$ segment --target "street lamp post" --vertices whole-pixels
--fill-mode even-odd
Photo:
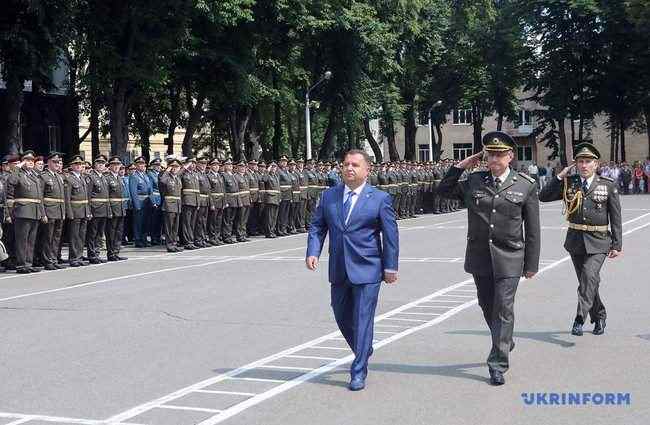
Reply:
[[[429,108],[428,113],[428,121],[429,141],[429,145],[430,161],[433,161],[433,141],[432,118],[432,110],[438,107],[443,104],[442,100],[439,100],[436,102]]]
[[[332,75],[331,71],[326,71],[325,73],[318,82],[308,89],[305,95],[305,118],[306,126],[305,124],[306,138],[306,154],[307,160],[311,160],[312,158],[311,136],[310,111],[310,102],[309,93],[313,90],[324,81],[330,79]]]

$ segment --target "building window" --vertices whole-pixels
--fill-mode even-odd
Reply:
[[[429,145],[427,144],[419,144],[418,147],[418,157],[420,162],[426,162],[430,161],[430,156]]]
[[[532,161],[532,146],[518,146],[517,149],[517,160],[520,161]]]
[[[532,126],[533,124],[533,115],[534,111],[524,110],[518,110],[517,113],[517,124],[520,126]]]
[[[473,151],[473,143],[453,143],[453,150],[454,160],[462,160],[469,156],[471,156]]]
[[[472,109],[460,109],[458,110],[453,110],[453,125],[465,125],[472,124]]]
[[[48,133],[49,151],[56,151],[60,150],[60,128],[55,125],[48,125]]]

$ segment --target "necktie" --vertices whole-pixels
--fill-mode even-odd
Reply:
[[[501,183],[501,182],[500,178],[496,177],[494,180],[495,187],[498,191],[499,190]]]
[[[588,187],[587,180],[585,179],[583,179],[582,185],[582,189],[583,193],[586,193],[588,191]]]
[[[350,191],[348,194],[343,206],[343,215],[344,223],[347,224],[348,218],[352,204],[352,198],[357,194],[353,191]]]

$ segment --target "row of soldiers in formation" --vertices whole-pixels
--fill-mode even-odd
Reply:
[[[140,156],[126,167],[117,155],[110,158],[100,154],[90,165],[78,154],[69,159],[67,169],[63,170],[63,155],[56,152],[49,153],[42,169],[34,165],[38,159],[31,150],[17,157],[6,157],[0,177],[0,216],[3,220],[3,239],[8,258],[3,263],[4,268],[26,273],[63,268],[62,247],[66,240],[69,244],[68,264],[73,267],[127,259],[119,254],[126,233],[138,248],[165,243],[169,253],[247,241],[248,237],[262,235],[268,238],[306,232],[322,191],[341,182],[339,163],[291,160],[284,156],[277,162],[242,162],[222,161],[204,156],[182,159],[167,157],[165,169],[158,158],[148,163]],[[375,164],[370,174],[369,183],[391,194],[395,211],[400,219],[412,218],[421,213],[448,213],[460,208],[459,202],[436,197],[436,186],[453,161],[447,160],[435,164],[403,162]],[[108,259],[99,258],[104,241]]]

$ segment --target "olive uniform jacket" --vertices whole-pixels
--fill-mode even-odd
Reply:
[[[585,226],[585,230],[579,230],[570,227],[567,232],[564,247],[568,252],[578,254],[585,254],[608,253],[611,249],[619,251],[622,249],[622,228],[621,209],[618,191],[615,182],[609,178],[595,175],[591,185],[583,196],[581,206],[567,218],[570,223]],[[563,199],[565,186],[567,190],[567,195],[572,197],[581,190],[582,181],[580,175],[573,175],[566,178],[567,185],[564,180],[560,181],[557,177],[553,177],[541,191],[539,197],[542,202],[554,201]],[[610,230],[598,231],[588,230],[590,226],[596,226],[607,227],[609,224]]]
[[[511,169],[506,179],[498,190],[494,187],[490,173],[485,171],[471,173],[466,180],[458,182],[464,170],[457,167],[451,167],[439,185],[439,194],[444,197],[464,201],[468,211],[468,223],[467,246],[465,262],[465,271],[475,275],[492,275],[495,279],[521,276],[525,272],[537,272],[539,267],[540,247],[540,232],[539,203],[534,180]]]
[[[159,175],[158,183],[158,187],[161,194],[161,211],[180,214],[182,206],[181,204],[183,184],[180,177],[177,175],[173,175],[170,171],[165,171]]]
[[[18,167],[7,179],[6,190],[6,202],[9,213],[12,218],[18,218],[40,220],[44,215],[44,211],[42,203],[42,182],[36,171],[28,171]]]
[[[66,209],[65,200],[65,184],[62,176],[58,173],[45,169],[40,175],[43,187],[43,203],[45,215],[50,219],[58,220],[65,219],[65,213]]]
[[[78,176],[71,172],[66,175],[65,185],[66,193],[66,219],[85,219],[91,217],[91,213],[85,181],[83,176]]]

